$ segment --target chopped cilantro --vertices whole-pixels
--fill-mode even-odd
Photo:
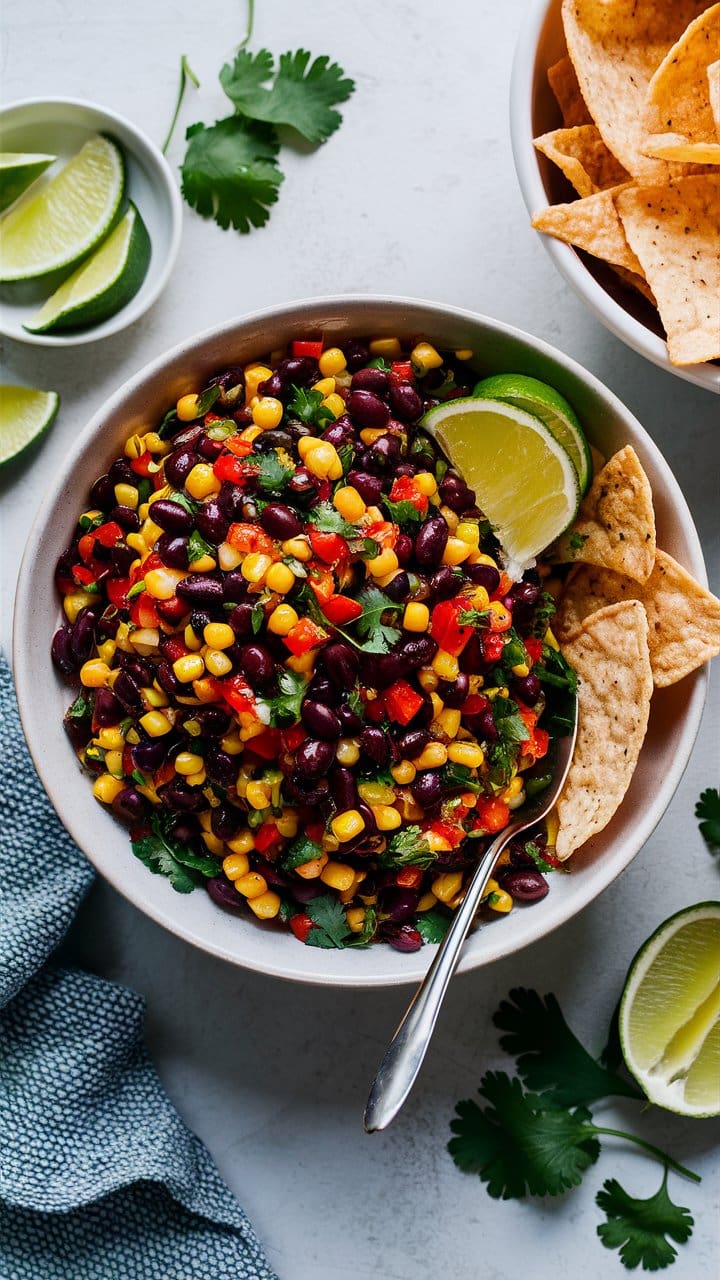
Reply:
[[[253,605],[251,616],[251,626],[253,634],[257,635],[263,626],[265,618],[265,612],[262,603],[258,601],[257,603]]]
[[[630,1196],[615,1179],[606,1180],[596,1198],[596,1203],[606,1216],[606,1221],[597,1227],[597,1233],[606,1249],[619,1249],[621,1262],[629,1270],[641,1264],[644,1270],[661,1270],[672,1264],[677,1256],[677,1251],[670,1242],[670,1238],[679,1244],[686,1243],[692,1233],[694,1221],[688,1209],[675,1204],[668,1196],[666,1167],[660,1189],[649,1199],[637,1199]]]
[[[213,423],[206,431],[207,436],[214,441],[218,442],[222,442],[237,433],[238,428],[236,422],[231,419],[222,419]]]
[[[487,630],[488,620],[491,611],[487,609],[480,610],[475,608],[463,609],[457,616],[457,620],[460,625],[465,625]]]
[[[169,496],[169,500],[174,502],[181,506],[189,515],[195,515],[201,504],[190,498],[183,491],[173,490]]]
[[[66,713],[66,718],[74,720],[82,720],[91,717],[93,713],[94,703],[94,693],[83,690],[77,697]]]
[[[276,494],[282,491],[293,476],[295,468],[293,464],[284,464],[280,459],[277,452],[274,448],[266,454],[256,455],[248,459],[247,462],[257,480],[258,485],[263,491]]]
[[[207,387],[197,399],[196,415],[199,418],[203,417],[208,413],[220,396],[222,391],[221,385],[217,383]]]
[[[383,494],[381,501],[389,514],[391,521],[401,526],[412,525],[423,521],[423,513],[410,501],[405,499],[395,502]]]
[[[322,427],[329,422],[334,421],[334,416],[331,410],[322,404],[324,397],[322,392],[301,387],[293,386],[293,398],[289,401],[287,409],[289,416],[297,419],[306,425]]]
[[[355,526],[343,518],[333,505],[329,502],[320,502],[307,511],[307,520],[311,523],[321,532],[338,534],[347,539],[352,539],[356,537],[358,532]]]
[[[355,621],[356,633],[363,643],[359,647],[370,653],[386,653],[400,637],[401,633],[398,629],[382,621],[382,615],[387,611],[397,612],[403,607],[394,602],[377,587],[371,585],[363,589],[356,597],[364,612]]]
[[[101,512],[94,516],[90,516],[86,514],[81,515],[78,522],[79,526],[85,534],[105,522],[105,514]]]
[[[278,727],[287,727],[297,722],[300,717],[300,711],[307,684],[306,679],[301,673],[297,673],[286,668],[280,671],[278,678],[278,693],[274,695],[268,700],[271,714],[271,725]]]
[[[209,878],[218,874],[218,864],[216,860],[206,855],[197,854],[188,846],[172,838],[169,833],[173,818],[171,813],[156,813],[152,815],[150,822],[152,833],[132,841],[133,852],[153,873],[165,875],[175,890],[182,893],[191,892],[197,882],[192,872]]]
[[[301,836],[294,840],[285,853],[280,863],[284,871],[291,871],[307,862],[320,857],[322,853],[322,847],[305,836]]]
[[[418,913],[414,924],[425,943],[439,943],[444,937],[450,925],[452,917],[436,909]]]
[[[214,559],[216,555],[216,549],[203,538],[197,530],[193,530],[189,536],[187,552],[189,564],[201,559],[206,556],[210,557]]]
[[[132,586],[127,593],[127,599],[130,600],[135,599],[145,592],[145,579],[141,579]]]
[[[553,597],[548,591],[543,591],[540,596],[534,610],[532,633],[539,638],[543,638],[556,612],[556,605]]]
[[[379,854],[379,860],[382,865],[391,867],[406,866],[417,866],[425,869],[434,863],[436,856],[431,850],[425,835],[417,825],[410,825],[399,831],[391,838],[385,851]]]
[[[443,786],[449,788],[454,787],[480,794],[483,789],[482,784],[472,776],[472,771],[466,766],[449,762],[443,767],[442,776]]]
[[[157,433],[161,439],[165,439],[166,435],[173,434],[173,430],[178,422],[176,408],[174,407],[166,412],[160,424],[157,429]]]
[[[572,693],[576,693],[578,686],[578,679],[577,675],[560,651],[547,644],[543,644],[542,653],[542,661],[534,669],[541,683],[568,690]]]
[[[583,547],[589,535],[584,535],[575,530],[569,534],[568,541],[568,545],[571,551],[576,552],[582,550]]]
[[[348,926],[344,910],[337,898],[328,894],[312,899],[306,906],[306,912],[316,927],[309,931],[306,941],[306,945],[328,948],[344,948],[352,937],[352,932]]]

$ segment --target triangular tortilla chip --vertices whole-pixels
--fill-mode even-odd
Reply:
[[[552,624],[554,633],[562,643],[579,632],[588,615],[612,603],[632,599],[640,601],[645,607],[649,624],[648,640],[654,683],[661,688],[675,683],[720,652],[720,601],[701,585],[668,554],[658,549],[653,570],[646,583],[641,585],[629,578],[606,569],[586,565],[576,566],[569,575]]]
[[[624,191],[630,184],[622,184],[578,200],[563,204],[552,205],[533,216],[532,225],[535,229],[575,246],[606,262],[620,266],[641,276],[643,272],[640,262],[630,247],[615,207],[614,196]]]
[[[582,198],[627,181],[630,175],[607,148],[596,126],[587,124],[570,128],[554,130],[534,140],[534,146],[559,167]]]
[[[608,147],[629,172],[642,181],[663,183],[674,170],[665,161],[645,156],[641,150],[643,134],[641,118],[648,84],[665,55],[687,27],[708,5],[702,0],[592,0],[562,0],[562,15],[568,51],[574,66],[583,98]]]
[[[643,277],[618,265],[612,265],[611,269],[626,286],[639,292],[655,307],[657,307],[656,301],[651,289]]]
[[[564,860],[589,839],[607,826],[621,803],[631,782],[647,728],[653,683],[648,648],[648,623],[644,607],[636,600],[610,605],[587,617],[578,635],[563,647],[563,654],[579,676],[578,736],[569,773],[557,805],[559,824],[556,846],[557,857]]]
[[[707,71],[709,65],[720,49],[720,2],[713,5],[692,22],[668,52],[649,83],[642,118],[644,137],[641,148],[644,154],[668,160],[706,164],[720,164],[720,148],[710,101]]]
[[[714,121],[716,134],[719,141],[720,139],[720,59],[707,67],[708,95],[711,111]]]
[[[555,562],[569,563],[574,562],[594,564],[611,569],[644,583],[652,572],[656,550],[655,518],[650,483],[632,446],[628,445],[612,456],[596,477],[582,503],[573,526],[558,540],[552,556]]]
[[[570,59],[567,55],[548,69],[547,76],[551,88],[560,108],[565,126],[570,127],[592,122],[590,114],[582,96],[575,71]]]
[[[615,193],[615,203],[630,246],[642,264],[642,272],[656,297],[661,319],[667,335],[668,355],[673,364],[684,365],[720,358],[720,255],[718,251],[718,231],[720,227],[720,177],[719,173],[694,175],[677,179],[665,187],[627,187]]]

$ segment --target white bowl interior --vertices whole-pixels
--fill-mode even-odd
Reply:
[[[514,60],[510,98],[510,118],[513,152],[518,179],[528,212],[533,215],[549,204],[577,199],[577,194],[556,166],[534,148],[533,139],[562,125],[561,113],[547,80],[547,69],[566,54],[566,48],[561,16],[561,0],[534,0],[522,26]],[[552,237],[537,234],[559,271],[601,322],[623,342],[658,366],[692,383],[720,393],[720,366],[716,363],[676,366],[670,363],[658,314],[648,301],[631,288],[625,286],[608,265]]]
[[[159,923],[201,948],[237,964],[282,977],[328,985],[379,986],[418,980],[426,969],[430,950],[404,956],[383,945],[360,951],[322,950],[300,946],[290,934],[221,910],[201,889],[186,897],[175,893],[165,879],[151,874],[131,853],[126,829],[94,800],[88,778],[81,772],[62,727],[62,716],[74,695],[50,665],[49,646],[61,615],[52,577],[57,558],[70,539],[92,482],[118,453],[128,433],[159,418],[181,393],[196,389],[210,375],[228,365],[259,357],[295,337],[324,336],[338,340],[350,335],[426,335],[445,348],[471,347],[478,373],[522,371],[545,379],[566,395],[575,406],[591,440],[606,456],[629,441],[636,449],[653,484],[660,544],[704,582],[704,565],[696,532],[682,493],[657,447],[629,411],[593,377],[554,349],[522,332],[470,313],[410,300],[357,297],[294,303],[234,321],[191,340],[153,363],[122,387],[83,431],[49,492],[31,533],[20,572],[15,617],[15,677],[24,729],[38,772],[63,822],[100,872],[122,893]],[[648,735],[630,791],[611,825],[584,848],[573,863],[573,875],[551,877],[551,893],[539,906],[516,908],[510,915],[477,930],[466,943],[460,969],[470,970],[521,948],[573,916],[607,886],[638,852],[667,807],[688,759],[699,724],[707,686],[706,672],[700,671],[673,688],[654,694]]]
[[[58,158],[45,172],[36,189],[48,183],[95,132],[104,133],[120,144],[126,161],[126,194],[136,205],[147,227],[152,247],[151,259],[145,279],[135,296],[114,316],[86,330],[58,335],[29,333],[21,326],[34,315],[52,290],[46,284],[31,282],[0,286],[0,333],[25,343],[46,346],[69,346],[90,343],[115,333],[137,320],[152,304],[166,284],[178,253],[181,232],[182,210],[179,190],[166,161],[154,144],[128,121],[110,111],[89,103],[58,99],[54,100],[30,100],[9,105],[0,112],[0,149],[5,151],[54,154]]]

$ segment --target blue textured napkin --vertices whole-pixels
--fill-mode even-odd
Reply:
[[[32,765],[20,729],[11,677],[5,660],[0,654],[0,735],[4,758],[0,805],[2,848],[0,855],[0,1277],[4,1280],[276,1280],[248,1220],[219,1175],[206,1149],[184,1124],[167,1097],[142,1041],[144,1002],[134,992],[89,974],[46,964],[65,933],[93,878],[93,870],[57,820]]]

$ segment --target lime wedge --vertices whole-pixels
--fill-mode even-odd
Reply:
[[[47,301],[35,318],[22,327],[33,333],[51,333],[82,328],[99,323],[113,315],[133,297],[140,287],[147,272],[151,251],[149,234],[136,207],[131,202],[125,215],[96,252],[78,268]]]
[[[705,902],[682,910],[664,922],[638,952],[630,968],[620,1005],[619,1026],[622,1049],[626,1064],[652,1102],[664,1108],[688,1116],[704,1116],[720,1114],[720,902]]]
[[[568,401],[554,388],[535,378],[521,374],[499,374],[486,378],[477,384],[473,392],[473,396],[505,401],[533,414],[545,423],[550,432],[569,454],[578,475],[581,493],[585,493],[589,485],[592,473],[592,460],[589,446],[574,410]]]
[[[71,161],[37,195],[29,191],[0,221],[0,282],[34,279],[60,269],[70,269],[89,253],[105,237],[115,218],[124,190],[124,162],[118,147],[102,135],[94,135]]]
[[[1,385],[0,390],[0,466],[15,458],[38,439],[48,429],[55,417],[60,403],[58,394],[14,385]]]
[[[432,408],[421,420],[420,425],[434,438],[477,496],[478,503],[491,524],[504,552],[508,570],[514,576],[521,574],[548,545],[573,522],[580,500],[580,489],[577,474],[568,454],[540,419],[511,404],[500,401],[463,398],[449,401]]]
[[[8,208],[26,189],[34,181],[53,163],[56,157],[52,155],[40,154],[0,152],[0,213]]]

